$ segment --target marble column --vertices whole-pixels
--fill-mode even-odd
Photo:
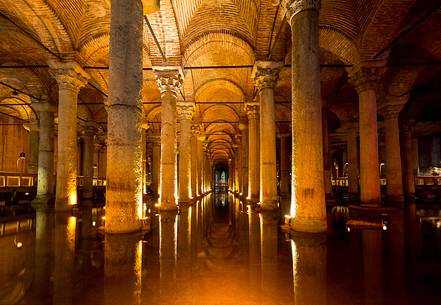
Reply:
[[[181,73],[178,68],[168,67],[155,67],[156,79],[161,95],[161,158],[160,181],[161,186],[160,197],[160,210],[173,210],[177,209],[177,180],[176,173],[177,175],[176,140],[176,110],[177,98],[180,94],[180,90],[183,82]]]
[[[37,120],[32,120],[29,125],[30,131],[30,150],[27,165],[27,173],[33,174],[37,174],[38,172],[38,164],[39,142],[39,124]]]
[[[284,64],[281,62],[271,62],[257,61],[254,67],[252,75],[256,87],[258,91],[260,106],[260,143],[265,143],[265,145],[260,145],[260,203],[262,209],[273,209],[277,208],[278,197],[277,186],[276,151],[276,133],[275,116],[274,93],[274,88],[277,82],[280,69]]]
[[[160,138],[159,136],[155,136],[151,138],[151,140],[153,145],[152,154],[152,184],[153,196],[157,199],[160,194],[160,169],[161,145]]]
[[[387,181],[387,202],[402,202],[404,198],[403,193],[402,164],[401,160],[400,141],[400,136],[398,116],[403,106],[405,101],[395,104],[386,104],[381,110],[384,118],[385,130],[386,157]]]
[[[259,132],[258,125],[259,127],[258,118],[259,112],[257,104],[248,104],[246,108],[248,119],[249,134],[248,135],[249,148],[248,150],[249,154],[248,159],[248,199],[255,200],[257,201],[259,197],[259,175],[260,171],[259,168]]]
[[[100,151],[102,147],[102,145],[98,143],[94,143],[94,147],[93,166],[93,177],[96,178],[100,178],[99,175],[99,171],[100,155]]]
[[[319,24],[319,14],[320,0],[284,0],[283,4],[287,11],[287,18],[292,30],[292,102],[292,199],[291,214],[293,218],[290,223],[293,230],[305,232],[323,232],[327,230],[326,210],[324,186],[323,159],[322,114],[321,108],[320,75]]]
[[[53,173],[54,165],[54,112],[56,111],[56,107],[48,102],[46,100],[45,102],[33,103],[32,107],[37,111],[39,118],[39,142],[38,165],[38,172],[37,193],[36,202],[46,202],[53,197],[54,189],[54,177]]]
[[[199,130],[199,126],[197,125],[192,125],[191,130],[192,134],[191,141],[191,152],[192,150],[191,159],[191,183],[192,197],[195,198],[199,195],[198,192],[198,181],[199,177],[197,175],[198,161],[198,157],[197,153],[198,149],[198,141],[197,137]]]
[[[239,125],[239,129],[241,130],[242,138],[241,144],[242,154],[242,169],[240,187],[240,194],[247,197],[248,191],[248,150],[249,146],[248,141],[248,125],[246,122],[242,121]]]
[[[289,195],[289,185],[290,181],[289,172],[288,147],[288,138],[291,134],[285,133],[279,135],[280,141],[280,195],[283,197],[288,197]]]
[[[232,146],[235,147],[235,163],[234,161],[235,167],[235,173],[234,186],[234,190],[235,192],[239,192],[240,186],[240,181],[242,165],[242,159],[241,140],[241,135],[236,135],[236,143]]]
[[[346,134],[347,152],[349,168],[348,171],[348,194],[350,198],[358,198],[359,190],[359,173],[358,156],[357,133],[357,127],[356,122],[351,121],[347,123]]]
[[[131,0],[125,1],[111,0],[110,44],[109,63],[110,61],[109,94],[107,111],[108,115],[107,162],[106,177],[107,181],[106,192],[106,217],[105,230],[109,233],[126,233],[141,230],[141,218],[143,218],[142,197],[142,168],[141,135],[142,109],[141,99],[142,85],[142,64],[143,10],[142,3],[138,0]]]
[[[348,72],[350,79],[354,86],[359,96],[359,121],[360,149],[363,153],[360,154],[360,199],[361,205],[369,207],[380,207],[381,203],[379,165],[378,139],[377,120],[376,86],[383,71],[382,67],[376,67],[372,65],[371,67],[357,67],[351,68]]]
[[[191,144],[191,120],[192,118],[194,105],[191,103],[180,102],[178,106],[178,113],[180,121],[180,132],[179,155],[179,172],[178,176],[179,180],[179,193],[178,197],[180,202],[189,202],[192,195],[191,182],[191,159],[192,155]]]
[[[77,63],[73,62],[62,63],[53,61],[49,63],[52,76],[57,80],[59,93],[58,112],[58,138],[56,188],[55,210],[60,211],[65,211],[70,209],[73,205],[77,204],[77,100],[80,89],[87,84],[87,80],[89,76]]]
[[[198,182],[197,189],[198,194],[200,197],[203,193],[203,165],[204,151],[203,144],[206,138],[206,136],[202,134],[201,128],[200,130],[199,128],[197,139],[198,140],[197,147],[197,156],[198,160],[197,165],[197,179],[198,177],[197,184]]]
[[[84,178],[82,198],[89,199],[93,198],[93,163],[94,143],[94,139],[95,129],[90,126],[83,127],[84,131],[83,138],[84,142],[83,155],[83,159],[82,170]]]

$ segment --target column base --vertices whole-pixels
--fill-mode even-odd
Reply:
[[[37,195],[33,201],[32,199],[31,205],[37,207],[49,205],[52,205],[54,202],[54,196],[51,194],[47,194],[45,195]]]
[[[386,196],[386,200],[387,204],[394,205],[400,205],[404,203],[404,196],[402,195],[389,195],[391,196]]]
[[[160,205],[159,210],[161,212],[171,212],[176,211],[178,210],[178,206],[174,205],[176,206],[166,206]]]
[[[265,211],[273,211],[278,209],[278,199],[275,199],[271,200],[267,200],[261,201],[258,203],[260,206],[260,210]]]
[[[327,232],[327,220],[326,218],[322,219],[310,218],[301,217],[297,216],[297,217],[292,218],[290,222],[290,227],[293,231],[307,233],[322,233]]]
[[[122,223],[117,225],[113,225],[109,226],[105,225],[105,233],[108,234],[125,234],[136,233],[142,231],[143,228],[141,219],[139,220],[134,223],[128,224],[124,224]]]

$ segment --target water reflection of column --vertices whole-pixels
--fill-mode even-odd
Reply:
[[[376,230],[363,230],[362,233],[364,266],[364,283],[365,301],[365,305],[378,305],[383,304],[383,273],[382,250],[382,231]]]
[[[251,210],[248,214],[248,219],[249,231],[248,229],[249,237],[248,235],[249,241],[249,263],[250,289],[255,289],[256,293],[260,293],[259,287],[260,282],[259,278],[260,272],[259,273],[260,261],[260,229],[259,218],[258,214]]]
[[[390,279],[387,284],[390,288],[385,291],[395,293],[392,297],[397,301],[402,301],[398,303],[405,303],[403,299],[399,300],[399,298],[403,296],[402,292],[405,287],[405,264],[404,249],[405,245],[404,228],[404,217],[403,209],[397,209],[397,210],[389,214],[389,223],[387,233],[387,240],[386,244],[388,249],[388,264],[390,272]]]
[[[278,222],[278,213],[264,212],[260,214],[261,238],[261,287],[263,303],[271,303],[277,295],[278,274],[277,273],[277,260],[278,230],[277,226]]]
[[[181,207],[178,217],[178,224],[177,228],[178,232],[177,245],[177,253],[176,276],[176,284],[175,291],[180,291],[179,297],[182,303],[184,303],[192,298],[192,289],[194,281],[193,278],[193,273],[188,271],[192,269],[192,250],[191,246],[192,236],[192,219],[191,219],[193,207]]]
[[[54,217],[54,215],[42,209],[36,209],[36,226],[35,233],[36,237],[35,248],[35,269],[34,278],[32,286],[33,293],[31,298],[39,304],[44,304],[50,301],[46,299],[49,297],[48,287],[50,287],[51,256],[52,246],[52,232]]]
[[[317,236],[295,235],[294,234],[292,242],[293,271],[294,291],[294,303],[297,305],[322,304],[327,304],[327,300],[326,279],[327,275],[326,270],[327,266],[326,253],[326,245],[324,235]]]
[[[105,252],[104,279],[104,305],[125,304],[137,305],[141,304],[142,256],[142,242],[138,239],[141,237],[137,234],[120,235],[108,234],[106,236],[104,254]]]
[[[169,304],[173,303],[174,299],[173,295],[176,290],[176,271],[177,249],[177,230],[176,213],[172,212],[162,212],[160,215],[160,234],[159,249],[160,271],[160,286],[159,291],[161,304]]]
[[[75,258],[76,236],[76,227],[77,221],[76,217],[70,216],[65,213],[57,213],[55,216],[54,261],[53,290],[53,304],[72,304],[73,291],[73,277]]]

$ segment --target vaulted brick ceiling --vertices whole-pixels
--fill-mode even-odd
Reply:
[[[289,65],[291,49],[290,29],[283,11],[274,0],[161,0],[161,11],[147,16],[167,60],[165,64],[148,28],[144,28],[144,68],[164,64],[188,67],[226,66],[252,66],[256,60],[280,60]],[[404,29],[413,24],[433,7],[435,1],[423,0],[323,0],[320,15],[320,46],[322,50],[322,64],[358,64],[362,61],[376,58],[385,59],[388,63],[439,60],[441,56],[441,39],[439,29],[441,21],[439,8],[410,33],[394,44],[392,48],[386,48]],[[84,66],[108,67],[110,12],[110,0],[0,0],[0,40],[0,60],[2,65],[46,65],[48,59],[55,56],[74,59]],[[245,116],[243,102],[254,100],[255,90],[250,76],[251,67],[229,68],[219,69],[186,69],[182,97],[196,102],[195,120],[203,123],[205,129],[209,131],[212,154],[224,159],[230,155],[234,140],[233,134],[239,132],[239,120]],[[0,69],[0,80],[36,97],[47,96],[56,104],[58,87],[45,68]],[[400,95],[436,77],[441,71],[432,66],[389,67],[384,82],[384,94]],[[357,97],[343,68],[322,68],[322,96],[330,100],[331,107],[338,113],[345,112],[337,110],[349,102],[355,104]],[[88,68],[92,86],[97,87],[102,93],[88,85],[80,94],[80,102],[90,118],[102,122],[106,119],[104,104],[108,87],[108,70]],[[290,118],[290,68],[282,69],[276,91],[276,113],[279,127],[284,130]],[[144,71],[143,99],[146,119],[158,128],[160,109],[157,103],[160,99],[152,71]],[[11,95],[11,88],[0,86],[1,103],[19,104],[32,101],[25,95]],[[29,106],[2,106],[0,111],[27,120],[31,119],[32,113]],[[421,112],[421,107],[407,107]]]

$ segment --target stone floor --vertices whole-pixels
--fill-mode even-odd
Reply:
[[[181,209],[179,215],[171,214],[153,215],[152,232],[146,235],[103,236],[103,209],[82,209],[77,217],[58,215],[37,211],[37,218],[20,221],[17,234],[17,222],[4,227],[0,241],[0,304],[62,304],[102,305],[162,304],[245,305],[266,304],[327,305],[366,304],[384,305],[397,304],[441,304],[441,211],[437,209],[419,209],[414,205],[407,205],[405,211],[397,210],[385,216],[385,230],[371,230],[347,229],[344,224],[347,211],[341,206],[332,211],[332,228],[327,237],[282,233],[279,228],[276,215],[251,212],[237,200],[225,194],[209,195],[195,206]]]

